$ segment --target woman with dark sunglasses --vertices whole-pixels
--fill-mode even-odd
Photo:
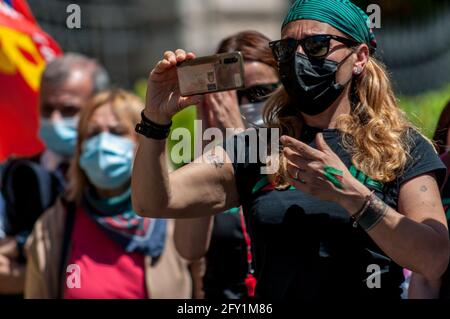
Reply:
[[[261,174],[261,163],[235,161],[237,152],[253,153],[255,145],[226,143],[216,146],[199,159],[168,175],[165,164],[165,138],[171,118],[179,109],[199,101],[199,97],[180,97],[176,87],[176,63],[196,56],[182,50],[168,51],[150,74],[148,85],[148,95],[142,125],[150,128],[146,137],[141,137],[133,174],[133,199],[136,210],[144,216],[172,218],[192,218],[212,215],[242,204],[253,247],[257,281],[256,296],[268,299],[319,299],[340,298],[348,300],[367,298],[400,298],[403,279],[402,266],[432,280],[441,276],[448,265],[450,246],[447,224],[439,193],[445,170],[432,145],[406,118],[398,107],[386,70],[373,56],[376,44],[365,13],[348,0],[297,0],[290,9],[282,26],[282,38],[291,40],[272,44],[273,52],[278,61],[279,74],[284,87],[269,100],[264,111],[266,124],[280,129],[283,148],[279,155],[280,171],[267,177]],[[230,140],[235,142],[246,138],[241,133]],[[218,161],[223,156],[226,162]]]
[[[252,288],[253,281],[249,282],[248,278],[252,278],[253,268],[252,260],[248,260],[248,252],[251,246],[242,212],[238,206],[214,216],[196,219],[178,219],[175,234],[176,247],[182,256],[193,261],[205,256],[206,268],[203,282],[204,294],[205,299],[244,299],[251,295],[248,290]],[[233,35],[221,41],[215,53],[220,53],[240,51],[244,58],[245,89],[206,95],[204,101],[199,108],[204,128],[216,127],[222,130],[225,135],[225,128],[244,129],[248,126],[263,124],[262,113],[265,102],[274,91],[280,87],[276,62],[269,47],[269,39],[261,33],[254,31],[244,31]]]

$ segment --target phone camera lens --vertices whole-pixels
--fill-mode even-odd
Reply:
[[[233,58],[228,58],[224,59],[224,64],[232,64],[238,62],[238,59],[235,57],[231,57]]]

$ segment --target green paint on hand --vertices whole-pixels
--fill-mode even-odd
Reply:
[[[325,172],[324,175],[334,186],[340,189],[344,188],[342,187],[343,171],[342,171],[330,166],[326,166],[324,169]]]

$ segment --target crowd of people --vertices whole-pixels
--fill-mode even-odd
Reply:
[[[176,70],[179,63],[197,58],[195,54],[181,49],[166,52],[150,73],[145,102],[129,91],[111,87],[107,71],[93,59],[74,53],[67,53],[49,63],[42,75],[40,90],[40,136],[48,149],[33,158],[12,158],[1,167],[0,221],[0,298],[131,299],[188,298],[217,300],[258,298],[272,300],[351,298],[355,299],[450,298],[450,243],[448,226],[450,197],[450,182],[446,167],[450,167],[450,103],[442,113],[432,141],[410,123],[398,104],[385,66],[375,57],[377,43],[364,12],[348,0],[296,0],[282,24],[280,40],[273,41],[257,31],[243,31],[221,40],[215,53],[240,51],[244,59],[245,88],[190,97],[180,96]],[[176,169],[171,166],[167,144],[173,116],[189,105],[195,105],[204,128],[235,129],[236,135],[217,143],[194,161]],[[271,150],[270,159],[279,162],[279,170],[272,174],[260,173],[265,161],[248,159],[258,146],[246,141],[247,133],[264,127],[276,129],[281,137],[279,149]],[[236,160],[243,154],[244,161]]]

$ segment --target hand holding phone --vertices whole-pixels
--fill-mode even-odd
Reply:
[[[180,63],[177,68],[177,72],[181,96],[187,96],[239,89],[244,88],[244,67],[242,54],[239,52],[232,52],[213,55],[194,59]]]
[[[148,80],[146,99],[146,106],[144,111],[146,116],[157,123],[166,124],[170,122],[172,116],[187,106],[200,103],[202,96],[198,96],[182,97],[179,90],[177,74],[177,64],[181,63],[184,61],[195,59],[195,55],[191,52],[188,53],[183,50],[179,49],[174,52],[170,51],[166,51],[163,58],[158,62],[150,73]]]

